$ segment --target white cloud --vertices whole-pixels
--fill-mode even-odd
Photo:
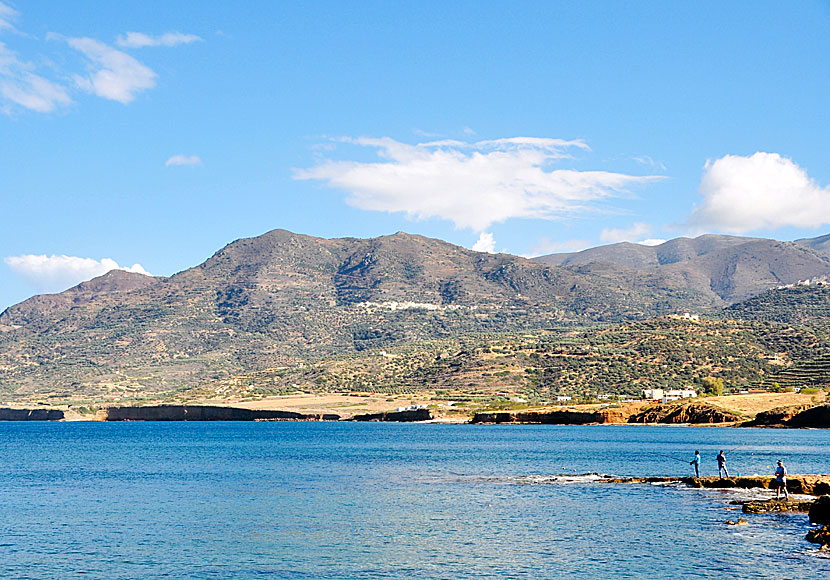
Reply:
[[[70,38],[66,41],[73,48],[81,52],[89,60],[90,72],[87,76],[75,75],[76,83],[81,89],[101,97],[126,104],[133,101],[137,92],[155,87],[156,73],[132,57],[99,41],[89,38]]]
[[[20,60],[15,52],[7,48],[5,44],[0,41],[0,95],[4,100],[37,112],[50,112],[61,106],[69,105],[72,101],[65,88],[32,72],[32,65]]]
[[[651,234],[652,228],[649,224],[642,222],[635,222],[630,228],[624,229],[603,228],[600,234],[600,240],[609,243],[615,243],[624,241],[633,242],[638,239]]]
[[[774,229],[788,226],[817,228],[830,222],[830,188],[821,186],[814,182],[801,167],[791,160],[774,153],[758,152],[750,156],[728,155],[714,161],[707,162],[698,192],[703,196],[703,203],[694,209],[689,219],[690,225],[704,229],[712,229],[739,234],[760,229]]]
[[[201,165],[202,161],[198,155],[192,155],[188,156],[179,154],[171,157],[165,162],[165,167],[176,166],[190,166]]]
[[[171,47],[183,44],[187,44],[204,40],[200,37],[192,34],[187,34],[176,32],[170,32],[154,37],[143,33],[133,32],[128,32],[123,36],[119,36],[116,42],[119,46],[129,48],[156,47],[158,46]]]
[[[663,244],[668,240],[664,239],[654,238],[650,238],[635,242],[638,244],[648,246],[657,246]]]
[[[16,273],[39,292],[60,292],[79,283],[104,274],[115,269],[150,275],[139,263],[130,267],[120,266],[115,260],[108,258],[100,260],[62,255],[28,255],[6,257],[3,261]]]
[[[552,170],[548,167],[554,161],[570,158],[572,149],[590,150],[583,141],[540,138],[518,137],[468,143],[446,140],[410,145],[387,138],[346,138],[339,141],[376,149],[380,162],[333,161],[327,160],[309,169],[295,170],[294,179],[322,180],[330,187],[348,191],[347,203],[363,210],[403,212],[416,219],[441,218],[452,221],[457,227],[483,231],[494,223],[513,218],[536,218],[549,219],[596,210],[595,202],[626,194],[627,187],[660,178],[652,176],[636,176],[600,171]]]
[[[0,3],[0,30],[14,30],[14,26],[13,23],[16,19],[19,13],[9,6],[3,3]]]
[[[495,242],[494,237],[492,233],[485,232],[481,232],[480,236],[476,243],[472,247],[473,251],[489,253],[495,253]]]

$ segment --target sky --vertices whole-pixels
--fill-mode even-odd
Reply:
[[[38,293],[57,292],[116,267],[163,277],[199,264],[229,242],[280,228],[320,237],[374,237],[402,231],[438,238],[472,249],[533,256],[625,241],[653,244],[675,237],[717,233],[791,240],[830,233],[830,2],[552,2],[379,1],[115,2],[0,0],[0,310]]]

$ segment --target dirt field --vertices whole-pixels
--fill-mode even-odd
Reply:
[[[737,412],[749,416],[753,416],[760,412],[775,408],[808,404],[818,404],[824,402],[826,394],[823,390],[815,394],[783,393],[774,393],[739,395],[732,395],[706,398],[705,401],[729,411]]]

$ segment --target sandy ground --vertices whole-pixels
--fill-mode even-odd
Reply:
[[[382,412],[413,405],[435,404],[430,399],[430,393],[422,393],[417,396],[406,396],[376,395],[361,396],[338,394],[324,394],[316,395],[308,394],[274,397],[249,401],[223,401],[211,400],[202,404],[225,405],[257,410],[280,410],[311,414],[318,413],[335,413],[343,417],[350,417],[358,414]]]
[[[741,413],[748,416],[753,416],[757,413],[779,407],[783,407],[810,404],[818,404],[824,402],[826,394],[823,390],[815,394],[783,393],[774,393],[739,395],[731,395],[707,398],[702,400],[727,410]]]

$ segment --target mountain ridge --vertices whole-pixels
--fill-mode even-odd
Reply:
[[[712,290],[712,278],[702,290],[696,272],[624,267],[605,261],[553,266],[507,254],[479,253],[444,241],[401,232],[375,238],[320,238],[274,229],[264,235],[232,241],[198,265],[168,277],[149,278],[116,271],[56,295],[33,297],[0,313],[0,394],[32,396],[39,392],[88,395],[94,397],[136,397],[154,393],[173,392],[260,369],[296,365],[306,361],[390,346],[481,333],[519,332],[560,326],[632,321],[684,311],[707,311],[727,301]],[[744,278],[773,267],[750,253],[758,239],[732,239],[725,245],[712,238],[697,243],[705,252],[686,242],[677,244],[675,258],[696,253],[714,261],[727,246],[741,249],[711,271],[727,271],[720,283],[725,296],[740,294],[728,286],[744,284]],[[772,257],[794,263],[799,251],[806,257],[797,270],[830,266],[811,249],[766,240],[761,247],[775,246],[779,252]]]

